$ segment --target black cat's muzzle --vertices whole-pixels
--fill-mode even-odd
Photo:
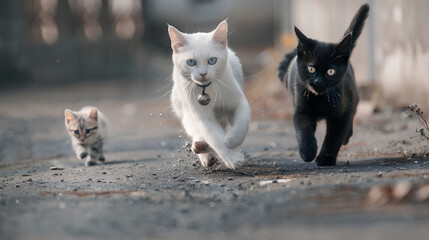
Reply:
[[[313,81],[308,84],[308,89],[313,93],[316,95],[320,95],[325,93],[326,89],[325,83],[324,85],[323,82],[319,82]]]

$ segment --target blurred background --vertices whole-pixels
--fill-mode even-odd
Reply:
[[[223,20],[228,18],[229,28],[229,45],[241,58],[244,70],[246,94],[252,107],[252,119],[280,119],[289,118],[293,112],[287,99],[286,92],[277,77],[277,65],[286,52],[293,50],[297,43],[293,28],[295,24],[309,37],[324,41],[338,42],[358,9],[363,3],[369,3],[371,10],[364,29],[351,58],[355,71],[361,98],[357,119],[365,119],[375,112],[400,110],[404,105],[415,103],[429,111],[429,56],[429,28],[425,26],[428,21],[429,0],[372,0],[368,1],[346,0],[177,0],[6,0],[0,3],[0,158],[4,160],[60,154],[71,151],[63,124],[63,112],[65,108],[77,109],[86,105],[96,105],[110,118],[115,139],[119,142],[133,134],[142,133],[146,136],[157,131],[147,131],[142,120],[162,124],[154,116],[164,116],[162,125],[170,123],[176,129],[179,125],[169,108],[168,95],[172,85],[170,76],[172,68],[170,42],[167,32],[167,22],[184,32],[211,31]],[[119,146],[110,151],[136,149],[142,146],[138,142]]]
[[[351,60],[355,67],[358,84],[366,89],[365,96],[375,97],[380,108],[388,101],[398,105],[416,102],[427,109],[429,100],[429,81],[424,78],[428,75],[429,57],[428,52],[429,30],[426,26],[429,2],[424,0],[383,0],[359,1],[329,0],[325,1],[309,0],[269,0],[265,1],[251,0],[89,0],[28,0],[18,1],[9,0],[0,2],[0,76],[1,92],[18,88],[36,88],[85,82],[117,81],[122,83],[137,82],[150,86],[154,81],[167,78],[171,71],[169,39],[167,33],[167,22],[186,32],[211,31],[222,19],[229,18],[230,46],[237,51],[242,60],[248,82],[255,82],[262,98],[279,94],[275,68],[285,52],[292,50],[296,45],[296,39],[292,31],[294,25],[298,26],[307,36],[330,42],[338,42],[361,3],[368,2],[371,7],[370,16]],[[250,89],[250,94],[259,95]]]

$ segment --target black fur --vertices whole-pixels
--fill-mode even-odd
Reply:
[[[350,55],[363,28],[365,20],[368,15],[369,7],[366,3],[359,10],[339,43],[326,43],[308,38],[295,26],[295,32],[299,40],[298,46],[293,52],[286,54],[284,60],[280,63],[278,76],[285,84],[295,107],[294,120],[300,155],[304,161],[309,162],[315,159],[318,166],[332,166],[336,164],[337,155],[342,144],[346,145],[353,133],[353,120],[359,99],[356,88],[353,69],[349,61]],[[317,149],[317,143],[314,135],[317,124],[320,119],[326,119],[327,132],[319,154],[316,159]],[[332,69],[336,71],[331,77],[328,73],[332,73]]]

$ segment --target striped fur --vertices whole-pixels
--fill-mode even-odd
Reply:
[[[69,109],[65,109],[65,125],[71,138],[73,148],[78,159],[85,160],[85,165],[88,166],[97,164],[97,161],[105,162],[105,159],[103,149],[103,143],[107,136],[108,123],[106,118],[103,113],[96,108],[87,106],[76,112]]]

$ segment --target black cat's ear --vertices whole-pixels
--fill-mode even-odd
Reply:
[[[295,25],[294,30],[299,41],[299,42],[304,44],[304,45],[308,44],[310,39],[308,38],[307,38]]]
[[[345,55],[349,56],[351,53],[352,39],[352,33],[350,33],[345,36],[344,37],[336,47],[334,51],[333,55],[339,56],[340,55]]]
[[[312,50],[314,45],[314,41],[311,39],[307,37],[295,26],[294,29],[297,37],[299,41],[298,44],[297,51],[299,56],[304,57],[302,56],[311,57],[311,53],[310,53]]]
[[[303,43],[306,43],[308,41],[308,37],[305,36],[304,33],[302,33],[295,25],[294,31],[295,29],[295,33],[298,38],[299,41]]]

